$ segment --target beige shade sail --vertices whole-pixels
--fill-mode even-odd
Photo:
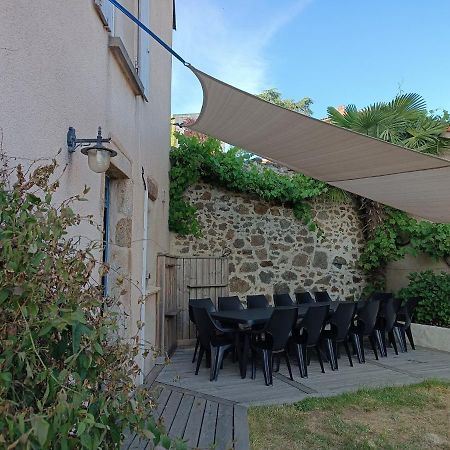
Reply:
[[[197,121],[188,127],[276,162],[304,174],[351,192],[436,222],[450,222],[450,161],[410,150],[339,127],[274,105],[214,78],[190,66],[202,85],[204,97],[202,109]]]

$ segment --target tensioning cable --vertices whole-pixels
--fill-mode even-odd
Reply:
[[[149,35],[176,58],[182,63],[186,66],[190,65],[176,52],[165,42],[145,25],[136,17],[116,0],[108,0],[111,4],[119,10]]]

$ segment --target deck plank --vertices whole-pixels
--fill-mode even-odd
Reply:
[[[179,392],[172,391],[165,407],[161,416],[161,421],[167,433],[168,433],[171,427],[173,421],[178,410],[183,394]]]
[[[191,448],[197,446],[202,425],[203,417],[206,403],[205,399],[196,397],[194,400],[184,434],[183,438]]]
[[[187,424],[194,400],[194,396],[184,394],[181,401],[177,412],[170,428],[169,433],[170,436],[176,438],[183,438],[184,432],[186,428]]]
[[[233,447],[233,406],[227,405],[220,403],[218,407],[217,420],[216,430],[215,437],[215,450],[228,450]]]
[[[200,434],[199,439],[198,447],[202,449],[207,449],[211,447],[214,443],[216,426],[217,421],[218,403],[208,400],[206,403],[202,425]]]
[[[249,430],[248,421],[247,409],[242,406],[238,405],[234,407],[234,446],[235,450],[250,450]]]

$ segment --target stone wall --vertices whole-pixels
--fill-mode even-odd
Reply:
[[[291,209],[263,202],[251,196],[238,194],[203,184],[196,184],[185,194],[198,209],[203,233],[201,237],[171,235],[171,253],[178,256],[228,256],[230,272],[230,293],[243,297],[247,294],[262,293],[270,296],[275,292],[290,292],[311,291],[327,289],[334,298],[358,298],[366,282],[363,272],[357,268],[356,263],[361,253],[364,241],[361,224],[354,204],[335,204],[318,201],[313,203],[314,220],[323,233],[312,232],[300,221],[295,218]]]

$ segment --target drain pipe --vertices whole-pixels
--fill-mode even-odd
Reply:
[[[139,344],[140,350],[139,355],[141,371],[139,377],[139,382],[142,386],[144,382],[144,372],[145,360],[144,356],[145,348],[145,301],[147,286],[146,287],[147,279],[147,250],[148,216],[148,189],[145,177],[144,169],[142,166],[142,179],[144,187],[143,228],[142,251],[142,274],[141,281],[142,299],[140,305],[139,319],[141,327],[139,331]]]

